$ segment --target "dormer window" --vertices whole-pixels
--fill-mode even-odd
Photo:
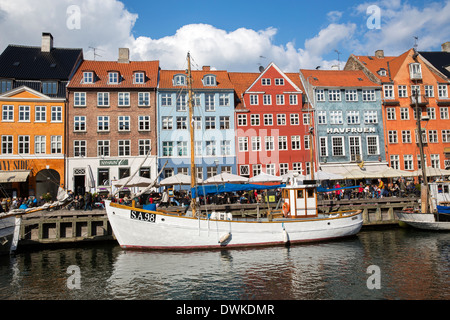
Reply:
[[[42,83],[42,93],[49,95],[47,94],[53,95],[57,94],[58,85],[56,81],[48,81]]]
[[[117,72],[109,72],[108,75],[108,84],[118,84],[119,82],[119,73]]]
[[[135,84],[144,84],[145,82],[145,73],[143,72],[136,72],[134,75],[134,80]]]
[[[412,63],[409,65],[410,71],[410,79],[413,80],[421,80],[422,78],[421,67],[420,63]]]
[[[88,84],[92,84],[93,82],[93,72],[91,71],[86,71],[88,72],[83,72],[83,83]]]
[[[173,85],[176,86],[185,86],[186,84],[186,77],[187,76],[179,74],[181,75],[175,75],[173,81]]]
[[[387,76],[387,73],[385,69],[381,68],[378,72],[379,75],[382,76]]]
[[[216,80],[216,76],[214,75],[207,75],[203,78],[203,82],[204,86],[215,86],[217,85]]]

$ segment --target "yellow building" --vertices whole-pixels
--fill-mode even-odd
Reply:
[[[34,196],[39,197],[49,192],[54,200],[59,186],[64,187],[64,142],[65,98],[52,98],[25,86],[21,86],[0,95],[1,116],[0,123],[0,144],[0,197],[23,197]]]

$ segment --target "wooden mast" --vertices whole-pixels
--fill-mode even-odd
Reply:
[[[418,133],[417,131],[418,142],[421,160],[421,164],[423,183],[423,188],[421,188],[421,207],[422,213],[426,213],[428,211],[429,197],[428,184],[428,180],[426,172],[426,161],[424,153],[424,149],[422,135],[421,120],[422,112],[420,108],[418,102],[419,97],[417,89],[413,93],[415,100],[415,108],[417,119],[417,127]]]
[[[191,64],[190,53],[188,52],[187,58],[188,66],[188,89],[189,97],[188,95],[189,110],[190,128],[191,162],[191,208],[193,217],[197,216],[196,215],[196,198],[192,195],[192,190],[196,185],[196,178],[195,155],[194,129],[193,106],[192,83]]]

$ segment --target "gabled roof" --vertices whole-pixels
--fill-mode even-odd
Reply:
[[[21,80],[69,80],[70,76],[79,60],[83,58],[83,53],[82,49],[76,49],[54,48],[49,52],[42,52],[40,47],[13,45],[9,45],[0,56],[0,77]]]
[[[371,72],[383,82],[391,82],[390,74],[391,76],[390,69],[390,62],[397,57],[391,56],[386,56],[381,58],[374,56],[356,56],[352,54],[351,57],[358,61],[366,68]],[[382,69],[386,70],[386,76],[381,76],[378,72]]]
[[[247,90],[255,81],[260,75],[260,73],[248,73],[234,72],[230,72],[229,77],[234,87],[236,97],[235,98],[235,106],[237,109],[245,107],[243,99],[242,99],[244,94]]]
[[[297,78],[295,77],[288,77],[287,74],[280,70],[276,64],[272,62],[268,65],[264,71],[263,70],[251,85],[250,85],[246,91],[251,91],[252,87],[262,78],[264,78],[265,74],[267,73],[269,69],[273,68],[283,77],[294,87],[294,90],[301,91],[303,91],[299,88],[301,87],[301,83],[297,73]]]
[[[317,87],[379,87],[379,85],[373,82],[365,75],[363,71],[359,70],[307,70],[301,69],[300,72],[303,76],[312,86]]]
[[[230,81],[227,71],[207,70],[192,70],[191,73],[193,81],[192,84],[192,88],[197,90],[201,89],[202,90],[232,90],[234,89],[233,85]],[[160,75],[159,89],[174,89],[187,88],[187,82],[185,86],[174,86],[173,80],[175,75],[183,75],[187,76],[186,70],[161,70]],[[216,76],[216,86],[205,86],[203,82],[204,77],[208,75],[212,75]]]
[[[91,61],[85,60],[80,66],[70,82],[67,88],[108,88],[112,89],[117,88],[156,88],[158,84],[159,65],[159,61],[132,61],[128,63],[120,63],[116,61]],[[121,78],[118,84],[108,84],[108,72],[119,72]],[[137,72],[145,72],[146,77],[144,84],[134,84],[134,74]],[[83,83],[83,74],[87,71],[94,72],[94,83]]]

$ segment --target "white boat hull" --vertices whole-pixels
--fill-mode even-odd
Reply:
[[[0,254],[9,254],[11,250],[11,245],[12,247],[14,233],[15,229],[16,219],[14,216],[10,216],[5,218],[0,219]]]
[[[282,245],[287,242],[291,243],[321,241],[345,237],[354,235],[360,231],[363,222],[361,213],[354,212],[346,216],[323,219],[284,219],[269,221],[257,221],[253,222],[239,221],[210,220],[164,214],[158,212],[142,210],[107,202],[106,207],[108,217],[115,236],[121,247],[129,249],[177,250],[200,249],[211,249],[227,247],[246,247]]]
[[[431,213],[418,213],[400,212],[396,212],[397,215],[400,221],[415,228],[426,230],[432,230],[441,231],[450,230],[450,222],[442,221],[436,221],[435,215]]]

